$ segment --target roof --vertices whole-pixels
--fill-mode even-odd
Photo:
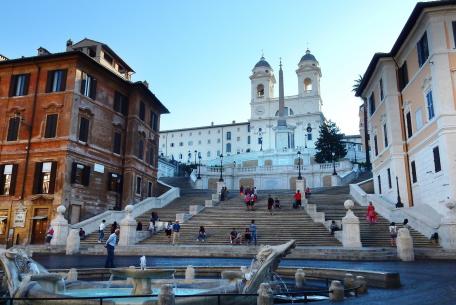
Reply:
[[[176,132],[185,131],[202,129],[213,128],[221,128],[231,126],[235,126],[246,125],[251,124],[248,122],[243,122],[239,123],[224,124],[216,125],[212,125],[206,126],[194,127],[178,129],[166,130],[160,131],[160,133]]]
[[[362,93],[370,79],[375,69],[378,62],[381,58],[392,57],[396,56],[400,49],[402,45],[405,41],[415,25],[417,20],[425,9],[444,6],[451,5],[456,5],[456,0],[444,0],[442,1],[418,2],[412,12],[393,46],[389,53],[375,53],[365,72],[356,92],[355,91],[355,96],[359,97]]]
[[[98,44],[100,45],[108,51],[110,55],[111,55],[118,61],[127,69],[132,72],[135,72],[121,57],[110,48],[107,44],[93,40],[94,39],[85,38],[80,41],[70,46],[72,47],[72,48],[76,46],[76,48],[78,44],[84,44],[84,42],[88,42],[94,44]]]
[[[5,66],[29,62],[40,61],[44,61],[50,59],[55,59],[73,56],[78,56],[84,59],[90,59],[91,63],[95,64],[106,72],[113,76],[117,79],[133,87],[137,88],[154,100],[158,105],[161,112],[159,113],[169,113],[169,111],[144,83],[139,81],[137,82],[132,82],[121,77],[109,69],[98,62],[94,60],[86,54],[80,51],[69,51],[63,52],[39,56],[24,57],[15,59],[0,61],[0,67]]]
[[[304,61],[317,61],[314,55],[311,54],[309,49],[307,49],[305,55],[303,56],[302,57],[299,63],[303,62]]]
[[[262,56],[259,61],[255,64],[254,68],[261,67],[266,67],[272,69],[269,63],[265,60],[264,56]]]

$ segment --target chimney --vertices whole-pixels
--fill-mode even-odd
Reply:
[[[68,39],[66,43],[66,51],[71,51],[72,49],[73,41],[70,39]]]
[[[148,89],[149,87],[149,83],[145,80],[144,79],[143,83]]]
[[[42,47],[40,47],[36,50],[38,51],[38,56],[43,56],[52,54],[48,51],[48,50]]]

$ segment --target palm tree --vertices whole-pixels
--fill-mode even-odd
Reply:
[[[371,168],[371,166],[369,154],[369,144],[368,146],[369,140],[369,136],[367,122],[367,99],[363,97],[361,97],[363,101],[363,110],[364,130],[365,145],[366,163],[366,167],[369,171]],[[356,93],[358,90],[363,80],[363,76],[358,74],[358,78],[354,80],[354,84],[352,87],[352,91]]]

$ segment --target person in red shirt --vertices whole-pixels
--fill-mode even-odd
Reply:
[[[295,204],[295,208],[301,208],[301,197],[302,199],[301,195],[300,190],[297,190],[295,194],[294,195]]]

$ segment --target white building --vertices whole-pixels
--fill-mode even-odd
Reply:
[[[251,119],[247,122],[218,125],[214,125],[191,128],[160,131],[160,143],[159,154],[183,162],[195,162],[199,155],[203,163],[216,158],[221,154],[225,156],[250,152],[265,151],[274,151],[276,147],[275,129],[279,114],[279,99],[274,92],[276,82],[274,71],[265,58],[261,57],[260,61],[255,65],[250,76],[251,84]],[[298,83],[297,89],[298,95],[288,96],[284,98],[286,121],[288,126],[294,132],[292,142],[288,148],[302,149],[304,155],[306,148],[313,153],[314,143],[318,136],[319,128],[325,117],[321,111],[322,100],[320,94],[320,77],[322,76],[319,64],[315,57],[307,50],[305,55],[300,60],[296,71]]]

